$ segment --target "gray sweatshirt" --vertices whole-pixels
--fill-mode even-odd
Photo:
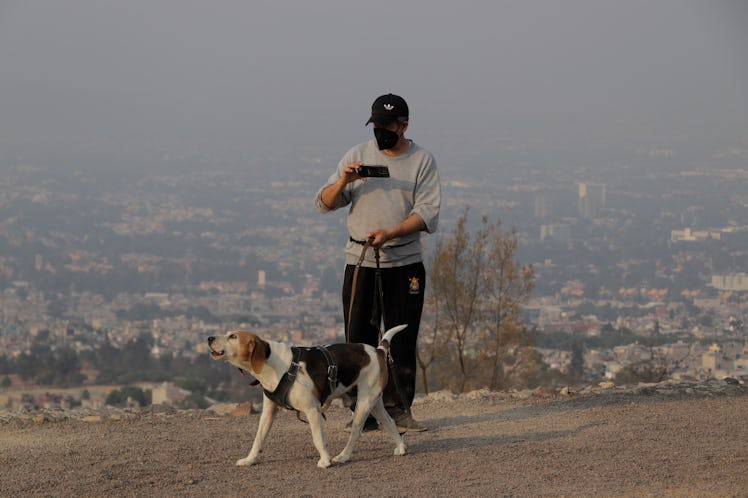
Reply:
[[[336,170],[316,195],[316,208],[323,213],[350,205],[347,222],[350,238],[362,242],[369,231],[380,229],[389,229],[401,223],[411,214],[418,214],[424,222],[427,233],[432,233],[437,229],[441,199],[441,188],[435,160],[431,153],[411,141],[410,147],[405,153],[393,157],[379,150],[374,139],[351,148],[343,157]],[[366,165],[384,165],[389,167],[390,178],[368,178],[366,182],[360,180],[347,184],[342,193],[339,205],[328,208],[321,200],[322,190],[339,179],[346,166],[354,161],[361,161]],[[387,241],[380,251],[380,267],[402,266],[422,261],[421,233],[417,232],[407,236]],[[363,246],[349,240],[345,248],[346,264],[356,264]],[[373,268],[376,264],[373,250],[369,250],[362,265]]]

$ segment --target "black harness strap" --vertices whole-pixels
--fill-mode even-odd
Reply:
[[[301,355],[301,348],[296,347],[292,347],[292,360],[288,371],[284,374],[275,390],[271,392],[266,389],[262,389],[267,397],[277,404],[291,410],[296,410],[288,402],[288,394],[298,374],[299,366],[299,362]]]
[[[328,375],[327,379],[329,384],[330,392],[331,396],[338,384],[338,368],[334,361],[334,359],[329,351],[326,346],[318,346],[317,349],[321,351],[328,365]],[[322,404],[324,405],[326,400],[323,400]]]

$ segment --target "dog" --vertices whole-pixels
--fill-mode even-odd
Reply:
[[[328,468],[332,462],[343,463],[349,460],[369,414],[373,415],[395,442],[394,455],[405,455],[406,447],[393,420],[385,409],[381,394],[388,380],[387,355],[392,338],[408,325],[400,325],[387,330],[378,347],[357,343],[341,343],[319,348],[293,348],[281,342],[267,341],[248,331],[230,331],[222,337],[208,337],[208,343],[213,359],[226,361],[242,370],[250,372],[264,389],[263,406],[256,435],[248,456],[237,461],[236,466],[246,466],[255,464],[279,406],[284,406],[305,415],[310,427],[314,444],[319,453],[318,468]],[[341,453],[331,460],[327,449],[322,410],[331,400],[348,395],[354,388],[358,391],[349,439]],[[281,399],[277,399],[279,390],[284,391]]]

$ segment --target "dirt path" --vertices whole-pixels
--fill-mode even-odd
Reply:
[[[560,398],[499,399],[489,396],[452,400],[424,399],[413,408],[416,417],[429,423],[429,432],[404,436],[410,452],[404,457],[392,456],[393,444],[381,431],[363,434],[352,462],[323,470],[316,467],[317,456],[307,426],[297,421],[293,413],[284,411],[276,422],[257,466],[237,468],[232,463],[247,454],[257,426],[258,414],[247,417],[218,416],[202,410],[160,414],[140,411],[118,419],[69,419],[53,423],[9,418],[0,424],[0,496],[14,496],[404,496],[748,496],[748,396],[742,387],[730,392],[697,392],[684,388],[666,395],[656,390],[625,391]],[[347,436],[343,431],[349,413],[335,406],[328,415],[328,444],[333,455],[343,447]]]

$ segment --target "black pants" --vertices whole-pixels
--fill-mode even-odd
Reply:
[[[423,263],[415,263],[407,266],[381,269],[381,274],[384,309],[384,330],[403,324],[409,325],[393,338],[390,351],[394,362],[394,367],[383,393],[383,400],[388,412],[395,418],[401,416],[411,405],[414,399],[417,369],[416,350],[418,333],[424,300],[425,270]],[[382,313],[378,305],[378,295],[375,289],[376,268],[360,267],[358,275],[353,307],[351,311],[350,330],[348,330],[349,310],[355,265],[346,265],[342,295],[347,341],[365,343],[376,347],[380,339],[380,317]],[[402,395],[398,392],[393,376],[396,376]]]

